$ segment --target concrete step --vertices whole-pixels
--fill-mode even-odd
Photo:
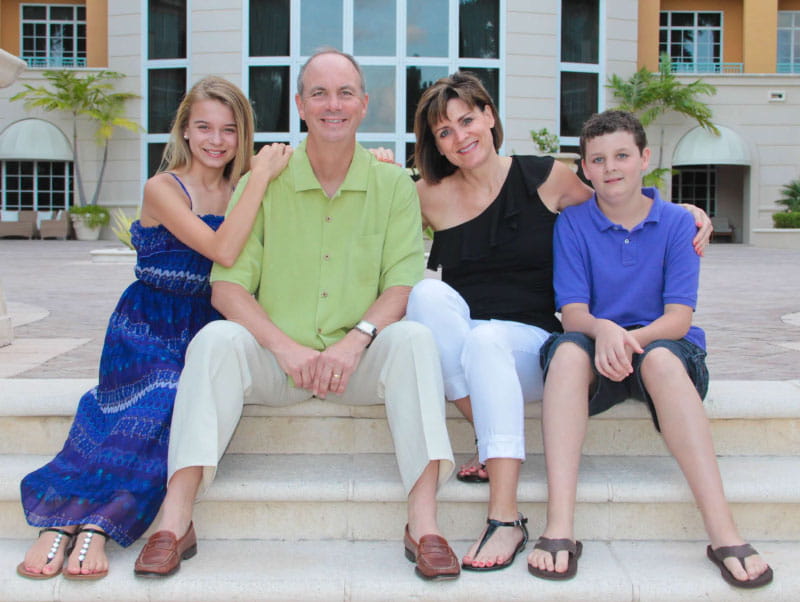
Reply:
[[[199,540],[197,556],[183,563],[177,575],[163,579],[145,579],[134,577],[132,568],[143,541],[123,550],[114,544],[109,544],[110,574],[100,582],[74,582],[59,577],[42,582],[19,578],[12,569],[21,561],[30,542],[26,540],[0,540],[0,602],[83,602],[90,600],[125,602],[156,600],[160,602],[363,601],[412,600],[441,601],[485,601],[508,600],[624,602],[672,601],[676,602],[744,600],[778,602],[796,601],[800,587],[800,572],[796,571],[798,542],[752,541],[774,569],[775,581],[764,589],[751,591],[734,589],[721,579],[718,569],[705,557],[705,542],[639,541],[584,541],[584,550],[575,579],[565,582],[546,581],[532,577],[527,571],[526,559],[531,543],[507,570],[488,573],[463,572],[457,581],[427,582],[416,577],[410,564],[404,558],[400,541],[307,541],[303,542]],[[469,541],[451,541],[458,555],[468,548]]]
[[[383,406],[349,406],[315,400],[287,407],[247,406],[229,451],[236,453],[296,454],[391,453],[393,448]],[[793,455],[800,451],[800,381],[716,381],[711,384],[705,407],[711,419],[717,453],[721,455]],[[0,453],[54,454],[59,451],[67,433],[80,396],[97,382],[91,379],[0,379]],[[660,436],[654,430],[648,411],[643,404],[630,401],[591,419],[583,453],[590,455],[669,455]],[[455,453],[473,453],[474,434],[470,425],[448,404],[448,426]],[[528,454],[540,453],[542,449],[540,419],[541,403],[526,405],[526,429]]]
[[[393,454],[303,455],[228,454],[223,458],[217,478],[206,496],[196,506],[195,515],[204,537],[226,539],[277,539],[297,541],[309,539],[394,540],[401,538],[406,516],[406,504]],[[629,539],[703,540],[706,534],[689,489],[672,457],[591,456],[583,459],[577,496],[576,531],[581,538],[604,540]],[[720,465],[728,497],[741,532],[746,537],[760,540],[800,540],[800,461],[790,456],[720,457]],[[488,497],[487,485],[468,484],[452,479],[443,486],[438,495],[440,525],[450,537],[467,540],[476,536],[484,524]],[[0,455],[0,538],[30,537],[36,532],[26,525],[19,501],[19,482],[22,476],[42,465],[49,457],[28,455]],[[528,517],[531,534],[538,534],[544,527],[546,492],[544,457],[534,454],[523,464],[519,488],[520,509]]]

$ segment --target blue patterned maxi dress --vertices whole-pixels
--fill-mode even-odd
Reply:
[[[183,244],[162,226],[144,227],[137,221],[131,226],[132,241],[137,251],[136,279],[123,294],[109,321],[99,367],[99,384],[81,398],[68,438],[62,450],[51,462],[26,476],[21,483],[22,504],[29,524],[39,527],[92,523],[98,525],[122,546],[128,546],[140,537],[154,519],[166,492],[166,468],[170,424],[176,390],[188,343],[201,327],[220,316],[210,305],[209,274],[212,262]],[[223,217],[210,215],[200,218],[216,231]]]

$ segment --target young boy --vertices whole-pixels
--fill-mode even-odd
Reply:
[[[580,455],[589,415],[600,413],[631,397],[647,403],[656,424],[684,474],[698,504],[711,542],[706,552],[729,584],[749,588],[764,586],[772,580],[772,570],[739,535],[726,500],[702,400],[708,387],[704,331],[690,323],[697,298],[699,259],[690,244],[696,229],[690,213],[660,198],[656,189],[641,189],[641,175],[648,165],[650,154],[642,126],[633,115],[620,111],[606,111],[587,120],[580,139],[583,170],[595,189],[595,195],[584,204],[566,209],[557,219],[554,243],[554,284],[565,333],[553,336],[542,348],[541,357],[546,377],[543,400],[543,431],[548,483],[547,526],[528,559],[530,573],[545,579],[567,579],[575,575],[582,547],[572,533]]]

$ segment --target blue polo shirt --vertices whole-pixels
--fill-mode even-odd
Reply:
[[[654,200],[647,217],[630,231],[610,221],[600,209],[595,196],[584,203],[565,209],[556,220],[554,239],[554,283],[557,310],[570,303],[586,303],[592,316],[613,321],[623,327],[646,326],[663,315],[665,304],[682,304],[696,309],[700,259],[691,243],[697,228],[690,213],[676,205],[663,201],[655,188],[643,188],[642,193]],[[685,339],[705,349],[705,333],[698,327],[692,325]]]

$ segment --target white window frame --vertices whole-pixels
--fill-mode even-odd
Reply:
[[[671,15],[677,13],[692,14],[694,22],[693,27],[681,26],[674,27],[670,24],[666,26],[659,25],[659,36],[662,31],[666,30],[668,33],[667,49],[666,51],[670,56],[674,65],[679,64],[695,66],[690,73],[714,73],[718,72],[723,68],[724,62],[724,11],[714,10],[667,10],[659,12],[659,16],[665,13]],[[697,57],[696,49],[699,37],[697,32],[706,31],[719,31],[719,56],[714,63],[698,63],[696,59],[690,63],[676,62],[674,57],[672,57],[669,51],[671,44],[671,35],[673,31],[692,31],[694,34],[694,56]],[[720,26],[705,26],[701,27],[697,24],[698,20],[698,16],[703,13],[710,14],[718,14],[720,17]],[[714,70],[699,69],[698,66],[708,64],[717,66]],[[659,55],[662,53],[660,39],[659,41]]]
[[[357,139],[367,145],[383,144],[393,145],[397,161],[404,165],[406,160],[406,144],[415,142],[414,134],[405,132],[406,122],[406,69],[411,66],[428,67],[444,67],[448,75],[462,67],[486,68],[496,69],[498,73],[498,98],[494,100],[499,106],[500,119],[505,117],[505,90],[506,20],[507,0],[498,0],[499,20],[498,59],[459,58],[459,0],[448,0],[448,51],[446,57],[407,57],[406,26],[407,0],[396,0],[396,56],[354,56],[362,67],[385,66],[395,67],[395,131],[385,132],[358,132]],[[291,95],[289,106],[289,132],[256,132],[255,139],[257,143],[287,141],[295,147],[306,136],[300,130],[300,120],[294,100],[297,76],[302,65],[309,57],[300,53],[300,0],[290,0],[290,57],[249,57],[249,0],[243,0],[242,45],[243,92],[249,97],[249,71],[251,67],[270,66],[288,66]],[[354,0],[343,0],[343,41],[342,51],[352,54],[354,46],[353,31]]]
[[[32,209],[44,213],[55,212],[61,209],[70,209],[72,197],[72,182],[74,177],[71,161],[47,161],[24,159],[5,159],[0,162],[0,176],[2,180],[2,197],[0,201],[0,208],[4,214],[18,212],[20,208],[8,208],[8,197],[9,191],[7,187],[8,167],[9,162],[33,164],[33,185],[30,191],[33,196],[33,204]],[[46,208],[39,208],[39,197],[40,189],[39,185],[41,176],[38,172],[39,165],[43,163],[52,164],[61,162],[65,166],[64,189],[56,191],[52,186],[46,190],[50,192],[58,192],[64,196],[64,207],[53,208],[50,202]],[[22,192],[24,189],[15,189],[13,193]],[[52,174],[46,179],[52,184]]]
[[[86,3],[62,4],[34,3],[27,2],[19,4],[20,42],[21,58],[27,62],[30,68],[73,68],[86,66],[88,43],[86,35],[82,38],[78,36],[78,27],[82,24],[86,33]],[[73,38],[74,49],[70,57],[63,56],[58,59],[50,54],[51,46],[51,27],[57,24],[71,24],[73,28]],[[46,31],[45,36],[47,53],[45,57],[30,56],[24,55],[25,40],[32,37],[24,35],[24,28],[26,24],[40,25],[44,23]],[[73,8],[73,21],[51,21],[50,15],[52,8]],[[42,19],[24,19],[24,8],[46,8],[46,17]],[[78,8],[84,8],[84,20],[79,20],[76,14]],[[79,41],[83,40],[82,57]],[[37,39],[38,35],[32,38]]]
[[[561,80],[563,72],[576,73],[586,73],[597,74],[597,112],[603,111],[605,107],[605,95],[604,90],[606,75],[606,0],[599,0],[598,9],[598,63],[577,63],[561,61],[561,23],[563,16],[563,2],[559,2],[558,23],[556,41],[556,48],[558,49],[559,69],[555,92],[555,126],[553,131],[559,134],[560,146],[579,146],[579,136],[560,136],[561,122]]]

